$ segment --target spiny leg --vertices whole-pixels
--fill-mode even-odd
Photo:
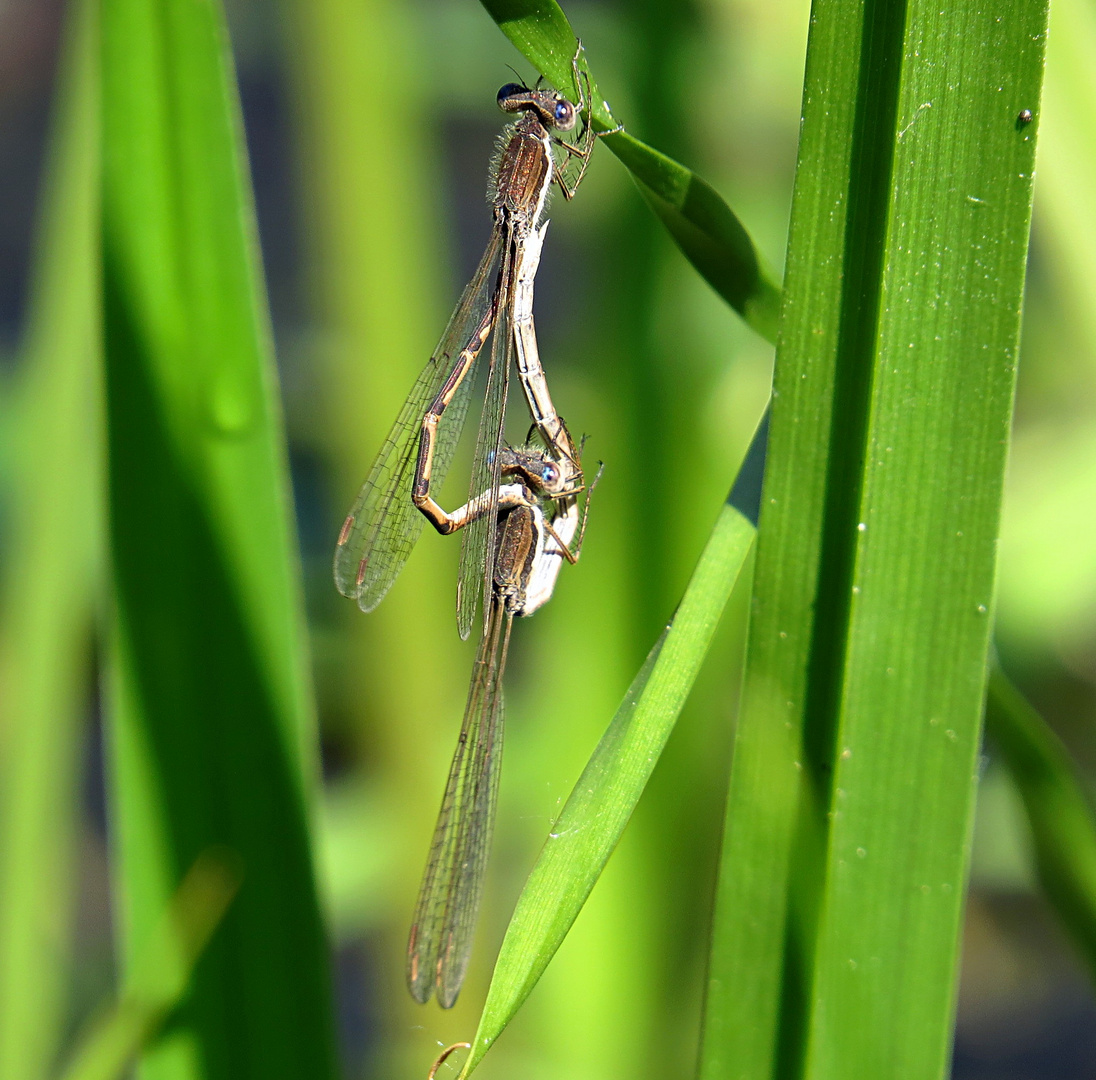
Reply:
[[[572,158],[579,158],[581,162],[578,174],[572,182],[564,177],[562,168],[557,171],[554,177],[565,199],[569,200],[573,197],[583,178],[588,165],[594,144],[597,139],[624,131],[623,125],[618,124],[615,128],[602,132],[594,131],[591,116],[583,119],[582,130],[576,144],[570,144],[554,136],[552,141]],[[580,114],[586,111],[592,103],[589,99],[591,81],[587,71],[580,69],[578,61],[583,51],[580,41],[572,60],[572,71],[575,85],[579,92],[579,99],[575,104],[576,111]]]
[[[447,380],[423,417],[418,457],[412,489],[412,501],[439,533],[447,535],[461,528],[474,518],[465,513],[473,503],[468,504],[450,516],[430,495],[431,470],[438,425],[447,407],[470,370],[494,326],[497,310],[497,293],[495,299],[473,332],[467,344],[461,351]]]

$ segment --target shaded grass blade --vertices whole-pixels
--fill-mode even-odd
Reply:
[[[191,867],[149,941],[144,942],[128,977],[127,985],[117,1004],[90,1026],[61,1075],[62,1080],[110,1080],[122,1076],[137,1054],[145,1047],[184,994],[195,965],[240,885],[232,864],[207,851]]]
[[[104,319],[109,439],[110,534],[115,600],[110,676],[109,763],[122,967],[127,971],[186,870],[210,846],[227,847],[242,863],[243,885],[221,931],[196,968],[192,988],[167,1038],[143,1056],[143,1077],[327,1077],[334,1072],[327,946],[314,889],[309,823],[315,755],[296,552],[291,530],[286,462],[231,58],[219,4],[166,0],[105,0],[102,10]]]
[[[6,526],[4,599],[0,609],[0,762],[0,1076],[37,1080],[49,1074],[65,1014],[70,928],[75,894],[75,850],[80,786],[81,718],[87,706],[94,610],[101,581],[102,484],[98,298],[98,86],[94,4],[80,0],[68,7],[34,257],[34,277],[16,401],[15,489]]]
[[[1088,965],[1091,977],[1096,981],[1096,813],[1082,778],[1061,742],[996,663],[991,667],[987,705],[987,732],[1005,760],[1021,796],[1031,828],[1036,865],[1041,884],[1066,928],[1070,931]]]
[[[731,781],[700,1075],[704,1076],[939,1076],[950,1046],[959,919],[965,883],[1003,472],[1010,416],[1030,210],[1033,133],[1015,122],[1022,108],[1038,109],[1046,10],[1016,2],[987,14],[972,3],[940,8],[821,2],[813,10],[800,147],[744,692]],[[960,89],[949,74],[963,69]]]
[[[683,253],[710,285],[765,339],[774,343],[780,298],[780,286],[739,220],[714,189],[689,169],[624,131],[606,136],[604,142],[631,172],[641,192]],[[558,88],[579,98],[571,66],[578,41],[556,0],[483,0],[484,7],[521,53]],[[591,114],[601,130],[608,131],[618,125],[591,76],[590,86]]]

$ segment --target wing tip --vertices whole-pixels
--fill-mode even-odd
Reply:
[[[355,514],[351,513],[346,518],[340,531],[337,542],[337,547],[342,548],[347,541],[355,521]]]

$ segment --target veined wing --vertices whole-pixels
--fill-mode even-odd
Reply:
[[[407,980],[412,997],[424,1004],[434,992],[441,1007],[450,1008],[456,1000],[469,962],[494,822],[503,744],[503,708],[502,677],[506,662],[512,618],[498,599],[492,602],[474,667],[465,713],[436,826],[408,941]]]
[[[411,491],[417,460],[422,418],[444,385],[458,356],[493,312],[496,284],[495,269],[502,247],[502,236],[496,227],[476,271],[466,287],[431,358],[416,381],[382,447],[340,533],[333,562],[336,587],[345,596],[356,599],[363,612],[371,611],[379,604],[402,569],[426,521],[411,501]],[[473,376],[469,371],[439,422],[432,471],[432,488],[439,491],[455,452],[470,401]]]
[[[500,230],[504,238],[496,299],[497,307],[484,406],[478,433],[469,486],[469,502],[487,494],[489,510],[464,528],[458,575],[457,598],[457,619],[460,636],[463,640],[469,636],[482,600],[482,611],[487,612],[492,592],[497,515],[493,508],[497,507],[500,482],[500,459],[510,370],[514,347],[511,316],[511,303],[513,295],[514,245],[511,241],[511,229]]]

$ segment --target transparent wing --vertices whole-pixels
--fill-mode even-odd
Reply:
[[[487,494],[489,507],[497,507],[500,482],[500,460],[509,376],[514,348],[511,315],[513,292],[513,245],[507,236],[502,256],[497,294],[497,307],[484,407],[478,432],[469,487],[469,501]],[[457,622],[461,638],[466,639],[472,630],[481,601],[485,613],[490,602],[493,577],[493,559],[498,514],[491,509],[464,528],[457,587]]]
[[[503,245],[500,231],[495,229],[475,274],[466,287],[431,358],[416,381],[382,447],[340,533],[333,562],[336,587],[345,596],[356,599],[362,611],[371,611],[379,604],[402,569],[426,521],[411,501],[411,489],[416,467],[422,418],[448,378],[454,362],[494,310],[496,279],[494,271]],[[455,452],[470,401],[473,380],[471,371],[463,380],[439,423],[432,469],[432,488],[440,489]]]
[[[450,1008],[459,993],[471,952],[494,821],[503,744],[503,705],[502,684],[512,620],[499,601],[493,601],[475,662],[464,718],[445,790],[418,899],[408,944],[407,979],[411,995],[422,1004],[435,992],[440,1006]]]

